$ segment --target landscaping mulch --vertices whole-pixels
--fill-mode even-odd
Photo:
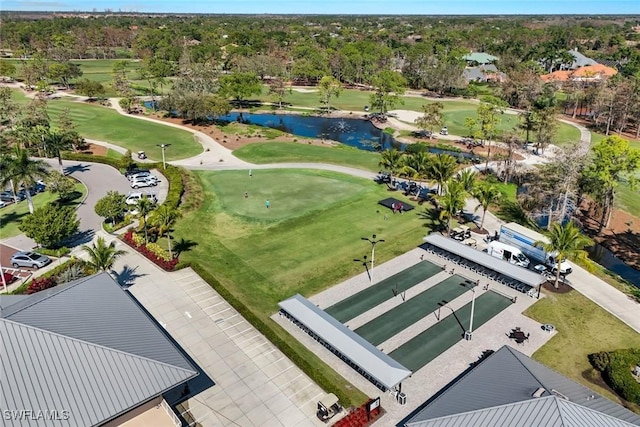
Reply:
[[[573,290],[573,289],[569,284],[565,283],[561,280],[560,280],[558,284],[559,287],[557,289],[554,285],[554,281],[548,281],[542,284],[543,288],[544,289],[553,293],[564,294],[569,292]]]

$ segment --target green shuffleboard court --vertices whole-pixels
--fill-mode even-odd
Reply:
[[[414,286],[431,277],[440,271],[442,271],[441,267],[427,261],[422,261],[417,264],[392,276],[385,279],[376,284],[365,289],[327,308],[325,312],[332,316],[339,321],[343,323],[354,318],[378,305],[388,299],[394,296],[393,290],[397,287],[397,292],[402,292]]]
[[[419,320],[432,313],[439,308],[438,303],[444,301],[450,302],[471,288],[465,286],[465,279],[455,275],[450,277],[367,323],[354,331],[372,344],[377,346],[398,333],[415,323]]]
[[[463,339],[465,330],[468,329],[470,317],[471,303],[469,303],[450,315],[395,350],[388,355],[409,369],[415,372],[427,364],[459,341]],[[474,330],[478,328],[513,303],[510,299],[491,291],[489,291],[475,299]]]

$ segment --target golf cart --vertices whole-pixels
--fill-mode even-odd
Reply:
[[[147,155],[146,154],[144,151],[139,151],[137,154],[138,159],[143,159],[141,160],[147,159]]]
[[[449,135],[448,129],[445,125],[445,127],[442,127],[441,131],[440,129],[440,134],[443,135]]]
[[[471,237],[471,233],[469,227],[464,225],[461,225],[451,230],[450,237],[461,242]]]
[[[322,421],[326,421],[330,419],[337,414],[342,411],[339,401],[335,394],[331,393],[321,399],[318,403],[318,407],[317,414],[318,418]]]

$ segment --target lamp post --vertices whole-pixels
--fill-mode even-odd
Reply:
[[[371,258],[370,279],[370,283],[373,284],[373,271],[374,267],[375,251],[375,247],[377,243],[380,243],[386,241],[383,239],[377,239],[376,241],[376,234],[373,234],[371,239],[366,237],[362,237],[361,240],[368,241],[372,246]]]
[[[171,145],[172,144],[157,144],[157,146],[161,148],[162,152],[163,169],[166,169],[165,153],[165,149]]]
[[[476,292],[475,285],[471,288],[473,295],[472,293],[471,313],[470,318],[469,329],[465,334],[465,338],[466,340],[470,340],[472,339],[473,329],[473,320],[474,316],[475,300]]]

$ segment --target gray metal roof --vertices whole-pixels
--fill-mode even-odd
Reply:
[[[538,407],[540,401],[545,397],[555,396],[562,400],[562,419],[567,420],[584,416],[591,417],[586,411],[594,411],[634,425],[640,425],[640,416],[609,400],[587,388],[557,373],[507,345],[498,350],[431,401],[405,424],[409,427],[429,427],[454,426],[458,424],[435,423],[436,420],[449,419],[453,416],[487,410],[485,417],[507,417],[492,425],[545,426],[539,419],[532,423],[508,424],[508,412],[519,415],[515,420],[526,420],[533,415],[546,416],[553,420],[554,407]],[[551,426],[576,425],[588,427],[593,424],[574,423],[547,424]],[[534,392],[540,388],[544,389],[544,394],[538,398],[533,397]],[[505,407],[518,403],[527,403],[521,407],[505,409]],[[594,424],[594,426],[626,426],[627,424],[601,424]],[[467,425],[485,425],[480,423],[468,423]],[[564,405],[567,400],[575,406]],[[551,413],[542,414],[542,408]],[[433,419],[434,423],[424,423]]]
[[[278,304],[281,308],[333,347],[381,384],[390,389],[408,377],[412,372],[368,342],[331,316],[303,297],[298,294]]]
[[[424,421],[410,424],[414,427],[493,427],[497,426],[506,427],[572,427],[576,426],[585,427],[633,427],[634,425],[555,396],[549,396],[515,403]]]
[[[120,415],[198,375],[197,371],[127,293],[106,273],[33,295],[14,299],[15,303],[6,305],[0,316],[0,409],[43,411],[68,411],[69,420],[56,421],[32,416],[24,416],[9,420],[2,418],[5,426],[88,426],[99,425]],[[130,330],[142,341],[136,345],[126,336]],[[115,319],[121,313],[129,324],[125,325]],[[96,330],[96,337],[91,337],[91,329]],[[93,309],[93,317],[88,315],[88,309]],[[144,338],[141,333],[149,333],[150,337]],[[3,298],[3,305],[12,298]],[[124,340],[123,346],[118,344],[118,339]],[[139,316],[132,315],[134,310],[138,310]],[[144,352],[138,347],[149,346]],[[130,348],[136,351],[130,352],[121,348]],[[178,359],[180,363],[167,363]],[[46,325],[48,319],[52,325]]]
[[[595,65],[598,63],[594,60],[585,56],[576,49],[572,49],[568,51],[575,59],[571,65],[571,69],[574,69],[586,66]]]
[[[63,335],[148,358],[186,369],[193,370],[192,366],[187,360],[166,337],[163,332],[141,309],[130,294],[122,289],[107,272],[75,281],[68,284],[48,289],[18,300],[13,304],[6,307],[0,313],[1,317]]]
[[[523,283],[533,287],[537,287],[546,280],[542,275],[524,268],[513,265],[506,261],[499,259],[449,238],[443,236],[437,233],[432,233],[423,239],[425,242],[465,258],[501,274],[518,280]]]

